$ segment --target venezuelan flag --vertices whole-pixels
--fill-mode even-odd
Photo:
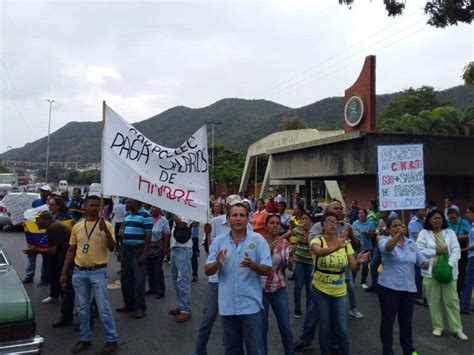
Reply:
[[[24,228],[26,239],[27,244],[36,246],[40,248],[46,248],[48,245],[48,241],[45,229],[40,230],[36,224],[36,222],[30,221],[24,221]],[[71,219],[66,220],[58,222],[63,224],[71,230],[75,222]]]

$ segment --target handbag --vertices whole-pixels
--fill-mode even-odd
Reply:
[[[440,255],[437,255],[435,264],[433,270],[433,277],[439,282],[445,284],[451,283],[453,280],[453,269],[451,265],[449,265],[449,258],[448,254],[444,254]],[[446,233],[444,238],[446,241]]]
[[[435,266],[433,270],[433,275],[435,279],[441,283],[446,284],[450,283],[454,280],[453,275],[453,269],[451,265],[449,265],[449,259],[447,254],[441,254],[443,255],[438,255],[437,258]]]

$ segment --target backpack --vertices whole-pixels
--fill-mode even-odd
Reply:
[[[191,237],[191,227],[186,225],[185,227],[179,228],[175,225],[173,236],[178,243],[184,244],[188,242]]]

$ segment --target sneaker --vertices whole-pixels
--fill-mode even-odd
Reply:
[[[192,278],[192,282],[198,282],[198,276],[196,275],[195,274]]]
[[[28,284],[33,282],[33,278],[27,277],[26,277],[22,280],[23,284]]]
[[[48,297],[42,300],[41,303],[44,304],[49,304],[58,302],[58,298],[53,298],[49,296]]]
[[[189,313],[185,313],[181,312],[176,318],[176,322],[185,322],[189,320],[190,319],[190,315]]]
[[[294,352],[300,352],[304,349],[310,346],[310,345],[307,344],[300,340],[301,341],[298,341],[293,344],[293,348]]]
[[[434,329],[432,333],[434,336],[440,337],[442,334],[442,330],[436,329]]]
[[[141,310],[137,310],[134,314],[133,317],[136,319],[140,319],[144,317],[145,316],[145,312]]]
[[[73,349],[71,350],[74,354],[83,352],[84,351],[89,348],[92,344],[90,341],[78,341]]]
[[[109,355],[113,353],[117,348],[117,342],[115,341],[113,342],[106,342],[103,347],[100,353],[100,355]]]
[[[294,316],[295,318],[300,319],[302,318],[302,312],[300,311],[295,311]]]
[[[366,283],[362,283],[361,286],[362,289],[367,290],[369,287]]]
[[[153,295],[157,293],[157,291],[155,290],[147,290],[145,293],[145,295]]]
[[[169,315],[172,315],[177,316],[181,314],[181,312],[179,308],[175,308],[177,309],[173,309],[168,312]]]
[[[468,339],[468,337],[462,332],[464,331],[459,331],[457,332],[456,333],[457,337],[461,340],[467,341]]]
[[[357,319],[363,319],[364,317],[361,313],[357,308],[352,309],[354,310],[350,310],[349,315]]]

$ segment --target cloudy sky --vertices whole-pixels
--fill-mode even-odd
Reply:
[[[330,96],[341,96],[356,78],[366,55],[377,54],[377,93],[386,93],[402,90],[412,86],[430,85],[439,90],[462,84],[461,75],[463,67],[474,58],[472,26],[461,25],[439,30],[427,25],[421,1],[408,0],[404,17],[387,18],[381,0],[357,0],[352,9],[339,5],[337,0],[289,1],[86,1],[26,2],[1,0],[0,5],[0,152],[4,152],[8,146],[20,147],[47,134],[49,104],[46,99],[54,99],[51,130],[55,131],[70,121],[101,121],[101,100],[132,122],[143,120],[175,106],[204,107],[222,98],[233,97],[270,100],[292,107],[299,107]]]

